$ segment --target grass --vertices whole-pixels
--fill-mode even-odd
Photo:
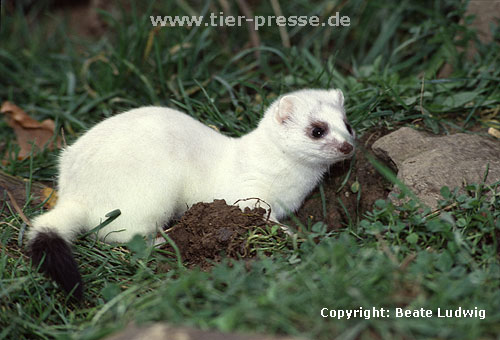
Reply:
[[[254,251],[262,254],[253,262],[225,261],[209,272],[187,269],[138,238],[125,245],[111,246],[85,238],[75,243],[75,253],[86,283],[86,302],[78,307],[66,298],[55,285],[33,270],[21,247],[26,226],[8,201],[3,203],[0,230],[0,339],[54,338],[65,339],[97,339],[114,332],[135,319],[138,323],[160,321],[226,331],[289,334],[313,339],[396,338],[435,338],[450,339],[497,338],[500,330],[499,204],[498,186],[489,188],[476,184],[460,195],[452,189],[443,189],[443,201],[438,214],[420,210],[414,200],[399,208],[381,199],[362,221],[353,221],[335,233],[328,233],[320,222],[293,238],[281,238],[273,228],[253,235]],[[149,15],[204,14],[219,8],[219,2],[205,1],[195,8],[180,0],[166,4],[135,2],[123,9],[120,21],[106,12],[100,13],[108,25],[107,34],[92,41],[67,36],[64,25],[46,25],[60,19],[47,13],[43,2],[38,2],[26,16],[19,11],[2,15],[0,39],[0,99],[14,102],[38,120],[51,118],[64,130],[68,144],[95,123],[118,112],[142,105],[164,105],[178,108],[234,137],[251,130],[270,101],[281,93],[304,87],[340,87],[346,94],[348,115],[359,136],[373,127],[393,128],[409,124],[441,134],[498,125],[499,90],[499,44],[481,44],[472,30],[459,21],[471,22],[464,14],[464,7],[459,1],[349,1],[342,4],[341,14],[352,18],[349,28],[288,27],[292,48],[284,48],[276,26],[259,29],[261,47],[250,47],[247,28],[152,28]],[[56,175],[56,153],[45,151],[27,160],[17,161],[13,131],[1,120],[0,137],[10,161],[1,165],[2,171],[38,181],[53,181]],[[485,309],[487,318],[393,318],[395,308],[455,309],[459,307]],[[392,318],[323,319],[319,314],[322,307],[333,309],[390,308]],[[339,9],[328,1],[295,1],[282,8],[285,15],[331,15]],[[253,9],[256,14],[274,15],[268,1],[259,1]],[[478,53],[472,60],[465,57],[470,41],[476,42]],[[437,76],[444,63],[452,64],[453,72],[443,79]],[[25,205],[24,212],[30,218],[42,210]],[[44,20],[33,18],[37,12]]]

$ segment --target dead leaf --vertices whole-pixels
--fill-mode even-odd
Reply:
[[[57,193],[55,189],[48,187],[44,187],[40,192],[42,196],[41,198],[44,200],[47,200],[43,206],[50,209],[54,207],[57,201]]]
[[[44,147],[48,147],[51,151],[54,147],[53,138],[55,130],[55,124],[53,120],[49,119],[39,122],[31,117],[19,107],[11,102],[5,101],[0,108],[0,112],[5,115],[8,125],[13,128],[16,135],[17,141],[20,147],[18,158],[20,160],[27,158],[31,154],[32,144],[36,145],[38,149],[42,150]],[[56,147],[60,148],[61,144],[60,139],[57,137]]]

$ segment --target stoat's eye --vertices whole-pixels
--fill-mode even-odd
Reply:
[[[350,125],[347,121],[344,121],[345,124],[348,132],[349,132],[350,135],[353,135],[353,131],[351,126]]]
[[[328,134],[329,128],[328,130],[328,125],[326,122],[320,121],[316,121],[309,125],[307,133],[311,139],[318,139],[322,138]]]
[[[319,139],[323,137],[327,134],[328,130],[326,126],[320,125],[313,125],[311,130],[310,131],[310,136],[314,139]]]
[[[325,132],[325,130],[323,128],[319,127],[314,127],[311,134],[312,137],[318,139],[324,136]]]

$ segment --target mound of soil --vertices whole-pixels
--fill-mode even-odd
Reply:
[[[194,205],[184,214],[176,225],[168,231],[168,235],[175,243],[179,249],[183,261],[190,265],[199,265],[203,268],[210,266],[210,262],[219,261],[222,256],[236,258],[244,257],[246,253],[246,241],[245,236],[250,229],[265,225],[267,214],[264,208],[246,209],[242,211],[236,206],[228,206],[224,200],[214,200],[214,203],[198,203]],[[169,245],[166,249],[172,251]]]

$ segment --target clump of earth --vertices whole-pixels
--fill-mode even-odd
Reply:
[[[364,213],[371,210],[375,201],[386,198],[391,189],[391,184],[380,175],[368,160],[366,155],[371,153],[371,144],[383,135],[382,131],[367,133],[358,141],[358,150],[354,159],[332,166],[326,175],[322,184],[325,200],[324,210],[319,187],[315,189],[295,215],[300,223],[293,219],[282,221],[287,225],[296,230],[306,227],[320,221],[326,223],[329,230],[340,229],[350,221],[356,221],[363,218]],[[178,247],[183,261],[189,266],[199,266],[203,268],[209,268],[211,263],[219,261],[224,257],[239,258],[248,256],[246,237],[249,230],[265,226],[267,214],[264,208],[247,209],[243,212],[236,206],[227,205],[224,200],[216,200],[212,203],[199,203],[194,205],[185,213],[174,227],[168,230],[168,234]],[[173,250],[168,245],[166,249]],[[349,177],[345,180],[350,171]]]
[[[183,261],[190,265],[198,265],[203,268],[209,267],[211,262],[220,260],[224,257],[238,258],[247,256],[246,236],[251,229],[266,226],[267,212],[263,207],[247,208],[243,211],[237,206],[228,205],[224,200],[215,200],[211,203],[198,203],[194,205],[185,213],[174,227],[168,230],[168,236],[174,241],[180,252]],[[168,250],[173,250],[170,246],[166,246]]]

